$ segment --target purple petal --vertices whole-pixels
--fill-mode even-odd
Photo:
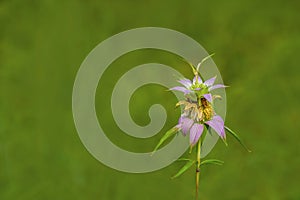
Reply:
[[[200,77],[198,76],[197,75],[198,83],[201,84],[202,82],[202,81]],[[196,82],[196,75],[193,79],[193,84],[197,83]]]
[[[178,123],[179,125],[182,124],[182,120],[185,118],[187,118],[185,114],[181,114],[180,119],[179,117]]]
[[[182,119],[185,117],[181,116],[178,121],[178,124],[181,124],[182,123]]]
[[[209,92],[208,94],[204,94],[203,97],[210,102],[212,102],[212,98],[213,99],[211,94]]]
[[[172,90],[183,92],[185,94],[189,94],[191,91],[185,88],[180,86],[177,86],[169,89]]]
[[[178,82],[185,86],[187,88],[189,88],[192,84],[192,82],[188,79],[184,79],[186,78],[179,80]]]
[[[223,126],[224,124],[224,122],[221,116],[217,115],[216,114],[213,118],[214,120],[220,122]]]
[[[204,126],[201,124],[195,123],[190,130],[190,143],[192,146],[196,144],[198,141],[203,131]]]
[[[223,119],[219,116],[215,115],[217,116],[214,116],[210,121],[204,122],[207,124],[216,131],[219,136],[223,139],[227,138],[226,137],[224,127],[224,123]]]
[[[219,88],[223,88],[228,87],[222,84],[216,84],[218,85],[214,85],[207,90],[211,91]]]
[[[216,76],[210,79],[205,81],[204,84],[208,86],[212,86],[214,84],[216,77]]]
[[[180,120],[181,123],[181,127],[183,135],[184,135],[185,137],[188,132],[191,126],[193,125],[194,121],[191,119],[184,117]]]

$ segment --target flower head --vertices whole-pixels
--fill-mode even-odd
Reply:
[[[215,113],[212,105],[214,97],[210,92],[215,89],[227,87],[221,84],[214,85],[216,77],[211,78],[203,82],[201,78],[197,74],[192,81],[185,78],[178,81],[184,86],[179,86],[169,89],[179,91],[184,93],[187,100],[179,101],[176,106],[184,105],[184,107],[177,126],[176,126],[182,133],[185,137],[189,132],[191,146],[195,145],[198,141],[202,134],[204,129],[204,126],[208,126],[215,130],[218,135],[225,141],[226,138],[223,119]],[[187,96],[193,94],[197,97],[196,101]]]
[[[204,98],[201,99],[202,104],[198,105],[197,103],[185,101],[181,101],[177,104],[180,105],[185,105],[184,110],[179,119],[178,123],[177,128],[179,128],[184,136],[186,136],[189,132],[190,134],[190,143],[192,146],[196,144],[202,134],[204,127],[204,125],[207,125],[214,129],[217,133],[222,139],[226,139],[226,137],[224,127],[224,122],[222,118],[218,115],[216,115],[210,103]]]
[[[178,86],[170,88],[170,90],[173,90],[183,92],[185,96],[186,95],[193,94],[193,93],[200,97],[203,97],[210,102],[212,102],[213,98],[213,97],[210,92],[216,89],[221,88],[223,88],[228,87],[222,84],[218,84],[214,85],[215,79],[216,81],[216,76],[209,79],[203,82],[199,75],[195,75],[195,76],[192,81],[188,79],[184,78],[179,80],[178,82],[182,84],[182,86]]]

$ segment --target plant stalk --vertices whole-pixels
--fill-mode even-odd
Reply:
[[[198,200],[199,193],[198,189],[199,191],[199,186],[200,174],[200,170],[201,154],[201,137],[198,141],[197,150],[197,159],[196,174],[196,200]]]

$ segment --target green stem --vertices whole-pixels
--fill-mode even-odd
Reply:
[[[197,159],[196,174],[196,200],[198,200],[198,195],[199,185],[200,175],[200,171],[201,155],[201,137],[198,142],[197,149]]]

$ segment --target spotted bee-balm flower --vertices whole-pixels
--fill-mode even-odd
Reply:
[[[199,76],[195,75],[193,82],[187,79],[178,80],[186,87],[176,87],[169,89],[184,92],[185,95],[191,94],[195,94],[197,101],[192,101],[190,97],[185,100],[177,102],[177,106],[182,105],[184,106],[184,111],[181,116],[178,123],[177,128],[182,131],[183,135],[187,135],[188,131],[190,134],[190,143],[192,146],[196,144],[202,134],[204,129],[204,125],[207,125],[214,129],[223,140],[225,141],[226,138],[223,119],[218,115],[214,111],[212,104],[213,99],[221,97],[217,95],[213,95],[209,92],[218,88],[222,88],[227,87],[221,84],[213,85],[215,81],[216,77],[211,78],[203,83]]]
[[[216,76],[205,81],[199,72],[199,68],[204,61],[212,56],[208,56],[201,61],[195,68],[191,63],[190,65],[194,74],[193,81],[186,78],[180,79],[178,82],[182,85],[171,88],[169,90],[183,92],[185,99],[180,101],[176,104],[176,107],[182,106],[182,112],[177,124],[167,132],[161,139],[155,148],[154,152],[169,138],[176,134],[177,132],[181,132],[185,136],[189,136],[189,140],[191,148],[190,153],[192,153],[193,147],[197,145],[196,159],[182,158],[180,160],[188,162],[172,177],[175,178],[181,175],[192,166],[196,164],[196,199],[198,199],[198,192],[200,172],[200,166],[204,164],[213,164],[222,165],[223,161],[212,159],[201,161],[200,159],[202,142],[207,132],[213,129],[224,142],[227,147],[225,130],[236,139],[250,152],[250,150],[246,147],[237,134],[230,129],[224,124],[224,120],[215,111],[213,105],[214,100],[220,98],[221,100],[221,96],[211,94],[211,91],[221,88],[225,88],[226,86],[222,84],[215,84]]]

